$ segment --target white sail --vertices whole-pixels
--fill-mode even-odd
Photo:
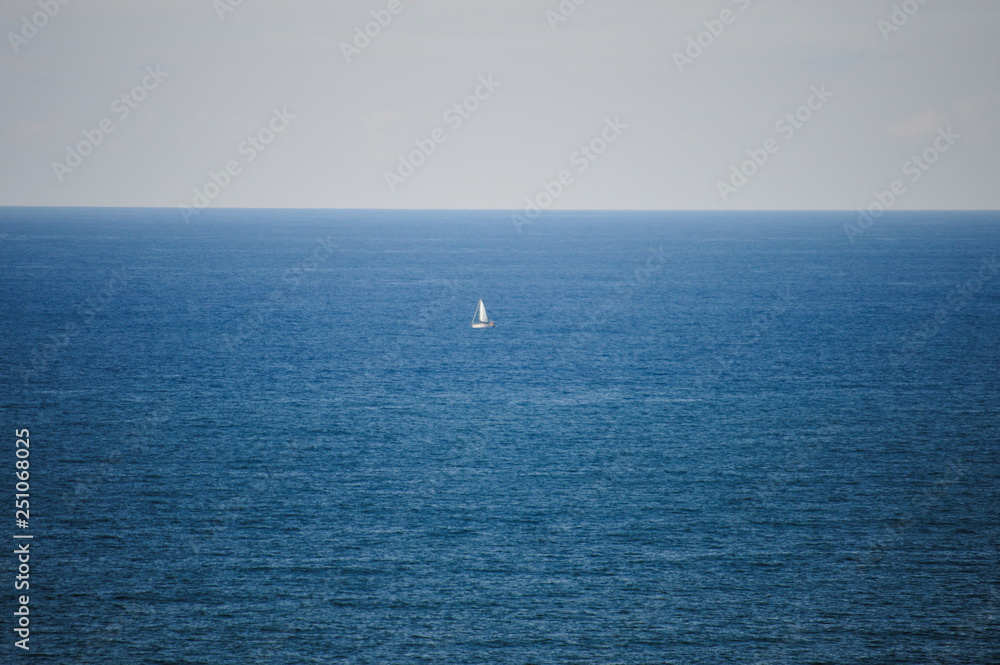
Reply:
[[[482,299],[479,300],[472,322],[472,328],[480,328],[491,327],[495,324],[489,320]]]

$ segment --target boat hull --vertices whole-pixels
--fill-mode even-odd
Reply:
[[[472,328],[478,329],[481,328],[493,327],[494,326],[494,322],[482,323],[478,323],[478,322],[472,324]]]

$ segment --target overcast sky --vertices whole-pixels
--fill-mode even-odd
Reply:
[[[2,101],[0,122],[0,205],[63,205],[372,208],[524,208],[526,198],[553,209],[858,209],[896,185],[895,209],[1000,209],[1000,3],[989,0],[740,0],[683,1],[539,0],[360,0],[4,0],[0,9]]]

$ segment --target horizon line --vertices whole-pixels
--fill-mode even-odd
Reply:
[[[864,211],[860,208],[852,209],[809,208],[797,209],[757,209],[753,208],[725,210],[721,209],[614,208],[574,208],[572,209],[549,209],[542,211],[541,215],[565,213],[768,213],[860,213]],[[261,211],[265,210],[288,211],[372,212],[474,212],[523,214],[523,209],[485,208],[346,208],[324,207],[288,207],[268,206],[260,207],[240,206],[220,207],[197,209],[198,213],[217,211]],[[135,210],[177,210],[178,206],[76,205],[0,205],[0,211],[16,209],[47,209],[62,210],[85,209]],[[900,208],[882,211],[883,214],[917,212],[940,213],[964,213],[969,212],[1000,213],[1000,209],[986,208]]]

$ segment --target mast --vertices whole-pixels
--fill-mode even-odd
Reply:
[[[485,306],[481,298],[480,298],[477,305],[472,322],[472,327],[477,328],[487,327],[494,325],[489,321]]]

